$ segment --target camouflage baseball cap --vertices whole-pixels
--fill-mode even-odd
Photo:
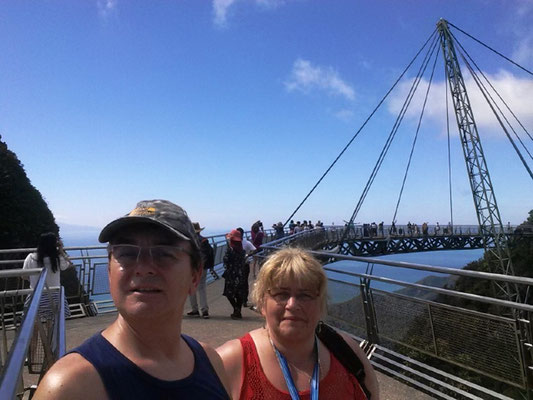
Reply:
[[[137,203],[136,208],[126,215],[113,221],[104,227],[99,236],[98,240],[102,243],[108,242],[119,230],[133,224],[141,223],[145,223],[158,226],[163,228],[170,233],[183,240],[189,241],[194,248],[199,249],[197,238],[193,225],[185,210],[179,206],[167,200],[145,200]]]

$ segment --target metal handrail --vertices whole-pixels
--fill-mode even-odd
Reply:
[[[388,278],[380,277],[362,273],[349,272],[326,267],[323,268],[328,271],[342,274],[386,283],[415,288],[432,292],[466,299],[499,306],[508,307],[525,311],[533,312],[533,306],[531,305],[520,303],[479,295],[441,288],[424,285],[415,283],[411,283]],[[344,283],[350,283],[348,282],[338,281]],[[335,279],[329,278],[331,280]]]
[[[56,332],[58,340],[57,358],[59,358],[66,354],[66,341],[65,318],[65,292],[64,287],[61,286],[60,290],[59,309],[59,320],[57,324],[57,330]]]
[[[30,269],[18,269],[0,270],[0,278],[21,277],[26,276],[37,275],[41,273],[42,268],[32,268]]]
[[[518,276],[508,275],[478,271],[474,271],[444,267],[433,266],[429,265],[412,263],[363,257],[342,255],[316,251],[309,251],[316,256],[326,257],[342,260],[356,261],[373,264],[378,264],[388,266],[413,269],[462,276],[498,281],[515,283],[520,284],[533,285],[533,278]]]
[[[11,399],[15,397],[19,378],[21,373],[33,333],[33,330],[38,313],[41,298],[46,281],[47,269],[43,268],[39,279],[34,290],[34,295],[33,295],[25,317],[22,322],[20,330],[13,344],[12,350],[9,355],[4,371],[0,380],[0,399]]]

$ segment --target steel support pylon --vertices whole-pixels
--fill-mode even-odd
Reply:
[[[490,266],[492,272],[514,276],[514,272],[507,243],[507,237],[504,231],[493,188],[472,110],[456,54],[452,37],[449,31],[447,20],[442,19],[437,23],[445,64],[445,68],[452,98],[461,142],[481,235],[482,233],[485,251],[493,253],[495,261]],[[497,283],[498,297],[513,301],[520,301],[519,289],[515,284]]]

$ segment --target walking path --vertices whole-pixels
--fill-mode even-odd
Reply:
[[[233,310],[226,298],[222,296],[223,286],[223,278],[207,285],[207,290],[210,318],[206,319],[195,317],[184,316],[182,324],[182,332],[210,345],[217,347],[231,339],[237,338],[249,331],[263,326],[263,319],[260,314],[247,308],[243,308],[243,320],[233,320],[229,317]],[[66,329],[67,351],[77,346],[93,334],[102,330],[110,324],[116,317],[116,313],[110,313],[92,317],[66,320]],[[381,400],[403,400],[407,399],[418,400],[427,400],[433,398],[378,372],[378,379],[380,384]],[[184,312],[190,311],[188,301]]]

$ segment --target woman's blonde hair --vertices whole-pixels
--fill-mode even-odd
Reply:
[[[316,287],[319,294],[319,299],[321,306],[321,311],[324,312],[326,308],[327,294],[327,278],[320,262],[308,252],[300,248],[284,248],[269,256],[262,266],[254,286],[252,293],[252,299],[255,303],[258,310],[261,311],[264,304],[264,298],[269,289],[273,288],[284,282],[291,281],[295,281],[300,285],[306,287]]]

